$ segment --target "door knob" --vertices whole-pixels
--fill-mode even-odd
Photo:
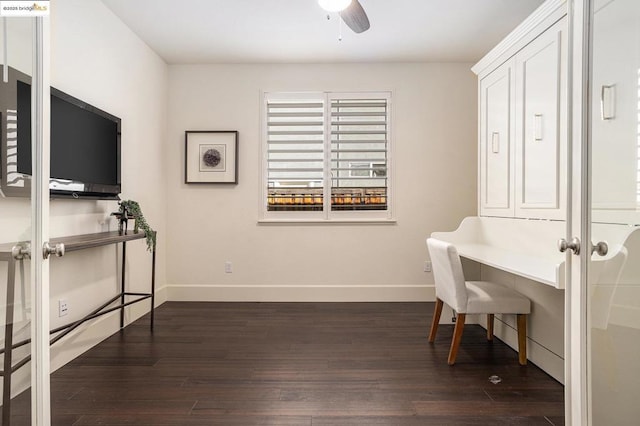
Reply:
[[[45,242],[43,245],[43,257],[44,259],[48,259],[51,254],[55,254],[57,256],[55,257],[60,257],[64,255],[65,253],[65,245],[62,243],[55,244],[55,246],[52,246],[49,242]]]
[[[577,237],[573,237],[570,242],[568,242],[563,238],[558,240],[558,247],[559,251],[563,253],[567,251],[567,250],[571,250],[575,255],[579,255],[580,251],[580,241]]]
[[[30,259],[31,251],[30,243],[22,243],[24,244],[19,244],[13,247],[12,250],[12,257],[16,260]]]
[[[605,241],[601,241],[596,244],[592,245],[591,254],[596,253],[600,256],[606,256],[608,252],[608,245]]]

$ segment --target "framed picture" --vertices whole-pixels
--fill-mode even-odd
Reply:
[[[185,131],[185,183],[222,183],[237,184],[238,154],[238,131]]]

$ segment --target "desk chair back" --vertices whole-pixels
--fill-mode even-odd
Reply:
[[[427,244],[432,263],[432,268],[434,276],[436,292],[437,297],[457,312],[465,313],[468,301],[467,289],[461,262],[458,252],[454,245],[437,239],[427,238]]]

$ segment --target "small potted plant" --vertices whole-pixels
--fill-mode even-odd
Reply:
[[[156,240],[156,233],[148,224],[140,207],[138,202],[131,200],[124,200],[119,202],[119,211],[116,215],[120,220],[120,232],[124,221],[125,225],[128,218],[133,218],[135,221],[133,233],[138,233],[141,228],[144,232],[146,237],[147,247],[150,252],[155,248]],[[126,227],[125,232],[126,234]]]

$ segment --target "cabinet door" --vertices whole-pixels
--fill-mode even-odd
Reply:
[[[516,197],[515,216],[518,217],[566,220],[566,166],[567,158],[566,95],[567,65],[566,20],[565,17],[547,30],[516,54],[516,108],[515,179]]]
[[[513,216],[514,212],[512,177],[513,173],[512,149],[513,131],[511,124],[513,113],[513,96],[514,72],[513,61],[509,60],[480,81],[479,87],[480,111],[480,180],[479,184],[480,214],[486,216]]]

